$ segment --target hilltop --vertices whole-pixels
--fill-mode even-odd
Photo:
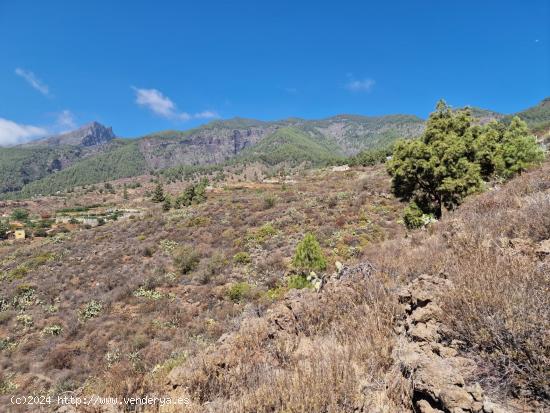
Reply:
[[[365,150],[382,150],[388,148],[397,140],[418,137],[424,129],[424,120],[410,115],[365,116],[354,115],[340,115],[319,120],[308,120],[293,118],[277,121],[264,121],[241,118],[214,121],[200,127],[186,131],[165,131],[153,133],[136,139],[116,139],[112,129],[94,122],[72,132],[10,148],[0,148],[0,175],[1,179],[0,194],[4,197],[26,197],[39,194],[51,194],[80,186],[152,172],[160,172],[174,179],[180,179],[195,171],[221,169],[228,165],[259,163],[274,173],[274,167],[308,167],[340,162]],[[549,100],[545,99],[538,105],[518,113],[544,142],[548,139],[550,117]],[[492,121],[509,122],[510,117],[485,109],[471,108],[474,118],[481,124]]]

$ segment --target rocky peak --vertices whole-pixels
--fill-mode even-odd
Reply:
[[[111,127],[107,127],[97,122],[94,121],[84,125],[76,130],[53,136],[37,141],[31,143],[28,145],[40,145],[57,146],[64,145],[81,146],[86,147],[100,145],[110,141],[116,137]]]

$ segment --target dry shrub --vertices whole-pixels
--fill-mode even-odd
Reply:
[[[548,378],[550,374],[550,336],[550,295],[548,289],[550,282],[550,274],[541,273],[532,257],[520,255],[499,255],[488,249],[480,249],[463,255],[449,270],[453,273],[454,287],[445,298],[444,313],[453,338],[459,339],[465,342],[464,347],[482,361],[481,376],[491,388],[499,388],[503,391],[512,391],[515,396],[526,395],[549,397]]]
[[[392,276],[407,280],[423,273],[446,273],[455,286],[442,297],[443,312],[448,329],[446,333],[448,340],[455,339],[463,341],[463,351],[479,362],[475,379],[482,381],[488,391],[502,397],[517,396],[546,400],[550,398],[549,381],[550,371],[550,304],[548,262],[542,263],[533,252],[537,242],[550,237],[550,164],[546,163],[543,168],[523,175],[510,182],[503,187],[471,198],[456,213],[450,214],[428,231],[417,231],[407,239],[388,242],[367,252],[380,270]]]
[[[392,336],[392,322],[396,312],[396,305],[390,291],[384,286],[389,281],[373,275],[369,278],[355,278],[339,283],[329,283],[321,294],[303,291],[294,293],[264,317],[247,319],[239,331],[226,340],[223,345],[190,360],[182,368],[178,384],[189,392],[190,398],[197,403],[214,402],[211,408],[220,403],[219,412],[270,412],[277,411],[300,412],[352,412],[365,401],[364,390],[382,387],[386,372],[391,364]],[[292,315],[287,314],[290,306]]]

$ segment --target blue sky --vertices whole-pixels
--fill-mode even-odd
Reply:
[[[215,118],[248,117],[268,120],[289,117],[319,118],[341,113],[367,114],[410,113],[426,117],[440,97],[455,106],[474,105],[509,113],[533,105],[550,94],[550,3],[546,0],[514,1],[304,1],[101,1],[50,1],[0,0],[0,144],[19,142],[41,134],[60,132],[94,119],[111,126],[119,136],[132,137],[163,129],[186,129]]]

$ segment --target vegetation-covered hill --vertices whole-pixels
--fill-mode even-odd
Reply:
[[[351,156],[365,150],[385,149],[400,138],[418,137],[424,129],[425,122],[416,116],[404,115],[392,115],[375,117],[352,115],[340,115],[322,120],[307,120],[295,118],[269,122],[240,118],[215,121],[195,129],[184,131],[163,131],[134,140],[136,146],[120,149],[121,143],[111,139],[112,131],[103,127],[91,134],[71,133],[22,147],[0,149],[0,197],[26,196],[38,193],[46,194],[69,189],[75,184],[96,183],[106,179],[114,179],[149,170],[168,170],[165,176],[180,177],[199,169],[211,169],[232,163],[245,162],[259,162],[271,165],[284,162],[295,165],[304,162],[317,165],[337,160],[344,156]],[[548,98],[539,105],[519,113],[540,136],[545,136],[550,120]],[[473,108],[473,115],[480,123],[507,118],[494,112]],[[58,177],[49,175],[73,165],[70,171]],[[112,151],[116,152],[111,156],[102,154]],[[14,193],[26,186],[21,194]],[[100,155],[96,161],[90,159]],[[118,164],[108,164],[112,161]]]
[[[540,133],[547,132],[550,128],[550,96],[541,102],[537,105],[520,112],[516,114],[524,120],[535,133]]]
[[[137,176],[146,172],[146,164],[143,156],[138,147],[138,142],[120,142],[117,146],[106,152],[93,157],[86,158],[75,164],[58,172],[49,175],[39,180],[31,182],[23,187],[18,197],[29,197],[38,194],[52,194],[70,188],[127,177]]]
[[[114,141],[115,137],[111,129],[94,122],[74,131],[13,147],[0,148],[0,194],[17,191],[27,184],[64,169],[82,160],[117,148],[121,142]]]
[[[62,169],[64,165],[74,162],[80,156],[80,151],[76,148],[37,148],[29,147],[27,148],[15,147],[9,148],[0,148],[0,193],[5,193],[18,191],[27,183],[43,178],[49,174]]]
[[[343,158],[340,148],[336,143],[320,134],[312,135],[295,127],[283,127],[265,138],[255,145],[245,149],[240,154],[236,159],[237,162],[260,162],[269,165],[285,164],[292,165],[296,165],[303,162],[312,165],[326,164]]]

